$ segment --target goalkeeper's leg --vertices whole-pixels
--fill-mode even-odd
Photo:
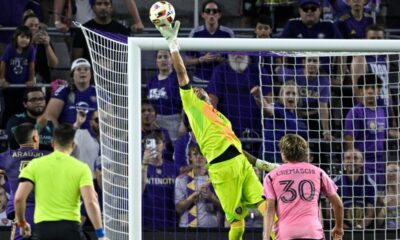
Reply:
[[[242,237],[244,233],[245,229],[245,223],[244,219],[240,220],[236,220],[231,223],[230,227],[229,236],[229,240],[242,240]]]

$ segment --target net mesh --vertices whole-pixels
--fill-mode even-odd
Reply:
[[[397,231],[400,225],[398,184],[399,180],[398,105],[399,74],[398,65],[399,53],[338,53],[322,52],[232,53],[225,52],[226,62],[215,68],[210,82],[201,83],[217,100],[217,106],[233,123],[235,132],[241,139],[245,149],[272,162],[281,162],[277,143],[283,134],[295,132],[305,137],[310,144],[310,161],[325,170],[336,181],[345,206],[346,236],[353,239],[396,239],[400,237]],[[128,157],[127,86],[127,59],[128,53],[126,41],[83,29],[87,39],[92,59],[99,104],[104,191],[104,214],[107,239],[130,239],[128,235]],[[209,228],[187,228],[160,226],[143,227],[145,239],[216,239],[227,238],[227,227],[221,217],[218,226]],[[154,52],[143,54],[144,78],[142,89],[145,96],[162,97],[164,91],[160,88],[149,93],[145,83],[158,73]],[[260,239],[262,230],[262,218],[257,211],[251,211],[246,220],[247,227],[244,239]],[[325,198],[321,198],[322,219],[327,237],[334,224],[329,203]],[[154,205],[153,213],[161,212],[165,201],[174,202],[174,195],[159,191],[152,200]],[[368,87],[358,87],[358,77],[373,72],[383,81],[380,88],[375,91],[372,82],[378,81],[365,78]],[[233,68],[240,68],[244,60],[243,55],[250,59],[250,65],[241,74],[235,74]],[[265,101],[257,102],[250,91],[258,85]],[[369,113],[368,107],[362,108],[364,101],[376,104]],[[357,151],[344,152],[354,145],[361,151],[359,157]],[[165,112],[171,112],[175,106],[163,106]],[[165,212],[177,214],[172,207]],[[236,59],[227,55],[242,55]],[[143,216],[143,220],[157,221],[146,219],[150,216]],[[247,74],[249,68],[253,73]],[[155,182],[160,180],[150,179]]]
[[[123,38],[118,36],[108,36],[82,28],[89,47],[97,95],[100,129],[101,155],[102,159],[103,193],[103,217],[107,239],[129,239],[128,232],[128,141],[127,135],[128,127],[128,118],[127,61],[127,44],[123,42]]]

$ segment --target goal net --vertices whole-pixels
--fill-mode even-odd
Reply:
[[[277,143],[285,133],[299,133],[310,143],[310,161],[325,170],[337,184],[345,207],[345,239],[397,239],[400,224],[398,183],[399,179],[398,104],[399,76],[399,43],[394,41],[330,41],[286,40],[224,39],[180,39],[182,52],[197,51],[219,53],[226,60],[216,67],[209,82],[200,81],[202,86],[217,99],[217,106],[234,124],[234,130],[241,139],[245,149],[269,161],[281,162]],[[177,195],[175,185],[177,180],[170,176],[163,178],[156,178],[166,172],[166,168],[148,168],[147,177],[142,194],[142,157],[147,144],[141,131],[142,123],[149,120],[147,102],[141,102],[146,98],[164,118],[158,118],[160,126],[172,120],[166,116],[176,114],[176,104],[173,99],[167,103],[161,99],[170,93],[166,91],[167,86],[148,86],[148,82],[159,73],[157,50],[166,49],[166,43],[163,39],[145,38],[131,38],[127,40],[114,35],[100,33],[81,27],[85,35],[92,59],[99,109],[103,171],[104,219],[107,239],[151,239],[226,239],[228,230],[221,213],[216,217],[218,224],[211,227],[198,227],[200,220],[190,205],[182,214],[175,207]],[[260,239],[262,232],[262,217],[256,212],[250,212],[246,220],[246,233],[243,239]],[[327,238],[334,225],[329,202],[321,196],[321,218]],[[250,92],[258,85],[263,101],[257,102]],[[164,156],[173,154],[163,132]],[[183,165],[171,159],[167,162],[171,168],[179,168]],[[180,194],[188,196],[192,190],[188,184]],[[165,104],[160,110],[154,99]],[[188,144],[182,155],[190,154]],[[150,135],[157,139],[157,130]],[[173,146],[175,138],[169,142]],[[179,170],[174,175],[179,178]]]

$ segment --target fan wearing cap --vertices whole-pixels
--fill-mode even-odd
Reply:
[[[52,121],[55,126],[57,126],[61,123],[65,123],[74,124],[75,128],[89,129],[89,123],[93,112],[97,110],[97,101],[95,87],[90,84],[91,74],[91,65],[85,58],[79,58],[74,61],[71,66],[71,71],[72,81],[66,86],[60,87],[51,98],[48,104],[44,115],[44,119],[39,120],[40,125],[44,125],[43,121],[48,120]]]
[[[320,0],[299,0],[298,9],[300,18],[290,19],[285,26],[279,38],[293,38],[316,39],[341,39],[342,35],[338,29],[333,23],[332,21],[326,21],[321,19],[321,7]],[[322,69],[326,72],[331,72],[330,63],[334,62],[335,60],[328,57],[321,57],[320,61]],[[297,63],[301,63],[295,65],[295,67],[300,68],[304,66],[301,64],[304,61],[301,59],[297,59],[289,58],[288,62],[292,64]]]
[[[340,33],[331,21],[325,21],[320,19],[321,15],[321,9],[320,0],[299,0],[299,12],[300,18],[290,19],[285,26],[283,31],[281,34],[281,38],[322,38],[331,39],[342,38]]]

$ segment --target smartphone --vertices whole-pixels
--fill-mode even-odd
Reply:
[[[154,138],[150,138],[146,140],[146,149],[153,150],[157,149],[156,148],[156,140]]]

